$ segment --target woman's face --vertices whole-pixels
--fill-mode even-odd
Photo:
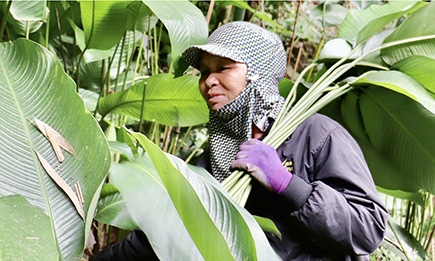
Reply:
[[[207,103],[210,110],[217,110],[237,97],[241,93],[245,86],[247,71],[247,66],[242,63],[238,63],[228,58],[213,55],[202,51],[200,67],[201,76],[199,82],[200,92]]]

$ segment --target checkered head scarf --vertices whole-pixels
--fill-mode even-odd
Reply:
[[[217,110],[210,110],[209,132],[210,136],[210,159],[213,175],[217,180],[222,181],[231,174],[229,167],[231,162],[235,157],[240,145],[252,136],[252,122],[264,132],[268,126],[268,118],[276,119],[277,115],[283,104],[284,100],[278,93],[278,84],[285,74],[286,66],[286,55],[281,41],[277,35],[251,23],[245,22],[233,22],[221,26],[212,33],[205,44],[188,47],[182,54],[183,58],[193,67],[199,69],[202,50],[216,56],[228,58],[247,65],[246,86],[236,98]]]

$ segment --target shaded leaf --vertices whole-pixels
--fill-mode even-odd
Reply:
[[[158,21],[158,19],[143,2],[139,1],[133,1],[128,4],[128,14],[127,27],[126,25],[127,30],[135,31],[146,32],[155,26]]]
[[[377,186],[377,190],[382,193],[388,195],[395,197],[395,198],[407,200],[411,201],[421,206],[422,208],[425,205],[424,200],[422,196],[419,192],[416,192],[412,193],[399,190],[389,190],[384,188],[378,187]]]
[[[132,150],[127,144],[122,142],[116,141],[109,141],[109,145],[111,149],[112,153],[116,153],[121,155],[125,157],[128,160],[132,160],[134,157]]]
[[[246,10],[250,11],[253,15],[259,18],[275,28],[279,28],[284,33],[285,33],[289,34],[290,32],[286,30],[283,26],[272,19],[267,13],[263,12],[257,10],[252,8],[247,2],[243,1],[234,0],[232,1],[218,1],[219,6],[232,6],[240,8]]]
[[[378,87],[366,87],[360,93],[354,92],[348,94],[343,98],[346,100],[356,95],[352,106],[347,106],[345,102],[341,102],[340,111],[344,120],[343,124],[347,127],[357,140],[363,151],[375,181],[377,185],[392,190],[402,190],[408,192],[415,192],[422,188],[431,193],[435,193],[435,178],[433,174],[435,170],[435,141],[431,133],[435,133],[435,115],[411,98],[393,91]]]
[[[31,204],[23,197],[19,195],[12,195],[0,197],[0,255],[3,260],[25,260],[30,257],[35,261],[59,261],[59,253],[51,228],[51,220],[45,213]]]
[[[128,230],[133,230],[138,228],[137,224],[132,220],[127,209],[127,207],[119,191],[111,184],[104,184],[98,204],[98,211],[95,220],[107,224],[123,229]]]
[[[412,260],[427,260],[425,251],[423,247],[416,238],[405,229],[390,219],[389,225],[389,229],[387,231],[387,236],[389,240],[386,242],[394,242],[396,246],[400,247],[402,252],[406,253],[406,256]]]

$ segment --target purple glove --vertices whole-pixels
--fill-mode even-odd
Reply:
[[[255,139],[250,139],[241,145],[235,159],[231,164],[231,169],[238,169],[246,171],[270,191],[279,194],[285,190],[289,184],[293,176],[282,164],[275,149],[271,146],[266,144],[259,140]]]

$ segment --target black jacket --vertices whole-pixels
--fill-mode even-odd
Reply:
[[[271,194],[259,184],[254,182],[252,191],[245,207],[251,214],[269,218],[273,220],[282,233],[282,240],[271,234],[267,234],[270,243],[283,260],[369,260],[368,255],[376,249],[383,239],[388,216],[387,212],[379,197],[363,155],[358,145],[348,132],[336,122],[325,116],[316,114],[301,124],[291,136],[277,150],[278,154],[287,167],[294,175],[287,189],[280,195]],[[142,231],[134,231],[122,244],[138,253],[142,252],[149,256],[149,244],[140,242],[144,239]],[[92,257],[91,261],[126,260],[128,259],[111,259],[116,253],[124,252],[123,247],[118,244],[97,257]],[[199,164],[208,169],[208,165],[203,162]],[[138,255],[137,259],[130,260],[145,260]]]
[[[294,175],[287,189],[280,195],[273,195],[258,184],[255,184],[245,207],[253,214],[272,219],[280,230],[283,238],[280,240],[272,235],[268,235],[269,240],[277,253],[285,260],[369,260],[368,255],[376,249],[383,239],[387,223],[388,214],[380,199],[362,153],[357,143],[345,129],[336,122],[325,116],[316,114],[301,124],[291,136],[277,150],[281,160],[286,162],[286,166]]]

